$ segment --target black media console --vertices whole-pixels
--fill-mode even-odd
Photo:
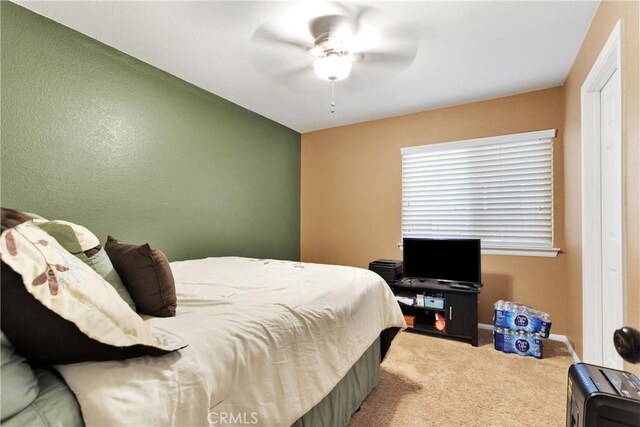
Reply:
[[[397,281],[387,282],[396,296],[414,296],[421,295],[427,297],[427,304],[433,307],[406,304],[399,301],[402,311],[405,316],[413,317],[413,326],[409,328],[410,331],[442,336],[448,336],[466,340],[476,347],[478,346],[478,297],[481,288],[470,286],[461,288],[451,284],[438,282],[437,280],[405,278]],[[444,316],[445,326],[443,331],[439,331],[435,326],[436,314]]]

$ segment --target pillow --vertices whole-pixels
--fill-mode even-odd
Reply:
[[[123,243],[108,235],[105,249],[115,268],[124,282],[136,305],[138,312],[158,317],[168,317],[175,316],[177,303],[174,279],[166,256],[160,251],[147,244],[139,245],[134,245]]]
[[[34,219],[34,223],[58,241],[62,247],[88,265],[114,287],[120,296],[129,306],[133,311],[137,311],[134,302],[103,248],[101,247],[98,239],[91,231],[84,227],[67,221],[59,220]]]
[[[116,360],[146,355],[158,356],[186,346],[173,336],[150,328],[137,314],[132,311],[112,287],[93,270],[62,248],[57,241],[32,223],[26,222],[0,234],[0,253],[2,261],[2,275],[0,283],[0,321],[4,332],[13,345],[17,352],[31,360],[48,364],[59,364],[106,360]]]
[[[34,219],[32,222],[56,239],[63,248],[72,254],[76,254],[90,250],[100,245],[98,238],[90,231],[85,227],[67,221],[59,220]]]
[[[21,411],[34,401],[38,394],[39,390],[37,379],[31,368],[24,358],[16,353],[4,333],[0,332],[0,381],[3,391],[0,395],[1,404],[0,411],[2,422]]]
[[[135,313],[136,307],[132,298],[110,260],[104,248],[100,247],[99,251],[93,255],[89,256],[82,252],[74,255],[75,256],[90,267],[111,285]]]

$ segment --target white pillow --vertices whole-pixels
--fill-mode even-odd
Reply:
[[[75,254],[87,251],[100,245],[98,238],[89,230],[85,227],[77,224],[62,220],[33,219],[33,223],[37,225],[56,239],[61,246],[71,253]]]
[[[88,265],[115,288],[118,293],[134,312],[137,308],[132,298],[109,258],[104,248],[100,247],[98,238],[89,230],[82,226],[67,221],[59,220],[54,220],[50,221],[43,218],[38,219],[34,219],[33,223],[45,231],[59,243],[62,247]],[[100,249],[90,257],[84,252],[96,248]]]

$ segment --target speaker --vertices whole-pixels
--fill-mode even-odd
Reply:
[[[401,279],[403,276],[403,265],[402,261],[385,259],[380,259],[375,261],[374,261],[369,264],[369,270],[370,270],[380,275],[386,282],[391,283]]]

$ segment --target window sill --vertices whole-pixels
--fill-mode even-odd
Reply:
[[[490,247],[483,247],[481,250],[482,255],[491,255],[514,256],[522,256],[545,257],[557,257],[558,253],[560,252],[560,248],[512,248]]]

